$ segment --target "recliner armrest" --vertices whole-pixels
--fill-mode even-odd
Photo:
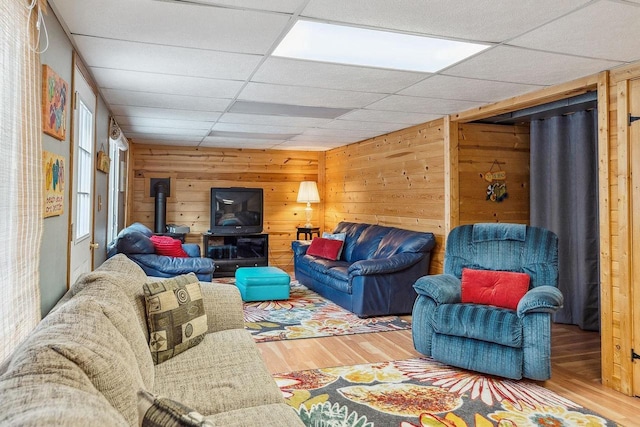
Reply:
[[[461,281],[455,276],[448,274],[439,274],[437,275],[430,275],[419,278],[413,286],[417,293],[428,297],[435,301],[438,304],[444,304],[461,303]]]
[[[186,244],[182,244],[182,247],[185,252],[190,256],[188,257],[199,257],[201,256],[200,247],[198,244],[192,243],[184,243]]]
[[[355,276],[359,276],[391,273],[403,270],[413,265],[426,255],[422,253],[400,253],[387,258],[372,259],[357,261],[351,264],[348,269],[349,275]]]
[[[294,240],[296,241],[292,241],[292,249],[294,253],[295,256],[301,256],[305,255],[311,243],[312,242],[308,241]]]
[[[561,308],[563,304],[563,296],[560,290],[555,287],[543,285],[545,286],[539,286],[529,290],[519,302],[517,308],[517,315],[521,317],[529,313],[535,312],[552,313]]]

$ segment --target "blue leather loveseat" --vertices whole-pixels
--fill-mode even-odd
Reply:
[[[339,259],[334,261],[306,254],[310,241],[293,241],[292,246],[294,254],[295,278],[302,284],[346,309],[361,317],[411,313],[417,295],[412,286],[418,278],[428,274],[431,252],[436,243],[433,233],[411,231],[397,228],[359,223],[340,222],[333,233],[346,233],[342,254]]]
[[[154,234],[149,228],[140,223],[135,223],[122,230],[114,240],[107,246],[107,257],[111,257],[118,253],[123,253],[142,268],[148,276],[161,277],[172,277],[192,272],[196,274],[200,281],[212,281],[214,265],[213,259],[200,257],[200,247],[196,244],[182,244],[182,249],[190,256],[186,258],[176,257],[156,254],[155,248],[150,238]]]

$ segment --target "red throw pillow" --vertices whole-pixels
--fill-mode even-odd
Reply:
[[[482,270],[478,270],[463,268],[462,273],[462,282],[461,295],[462,303],[472,303],[489,305],[516,310],[519,301],[525,295],[529,288],[530,278],[528,274],[503,271]]]
[[[340,251],[342,247],[343,242],[339,240],[325,238],[315,237],[312,241],[306,253],[308,255],[312,255],[331,260],[337,260]]]
[[[156,253],[159,255],[163,255],[175,257],[189,257],[182,247],[181,241],[173,238],[169,236],[164,236],[154,235],[150,237],[150,238],[155,248]]]

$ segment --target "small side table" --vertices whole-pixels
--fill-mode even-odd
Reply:
[[[318,238],[320,235],[319,227],[298,227],[297,230],[297,240],[300,240],[300,235],[304,233],[305,240],[310,240],[312,239],[314,234],[317,234]]]

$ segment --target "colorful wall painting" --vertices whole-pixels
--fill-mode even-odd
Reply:
[[[66,135],[66,118],[68,110],[67,101],[69,94],[69,85],[47,65],[43,65],[42,88],[43,88],[42,99],[42,122],[43,132],[60,140],[64,140]]]
[[[64,210],[64,184],[65,166],[63,157],[47,151],[43,151],[43,164],[45,181],[44,210],[44,218],[48,217],[62,215]]]

